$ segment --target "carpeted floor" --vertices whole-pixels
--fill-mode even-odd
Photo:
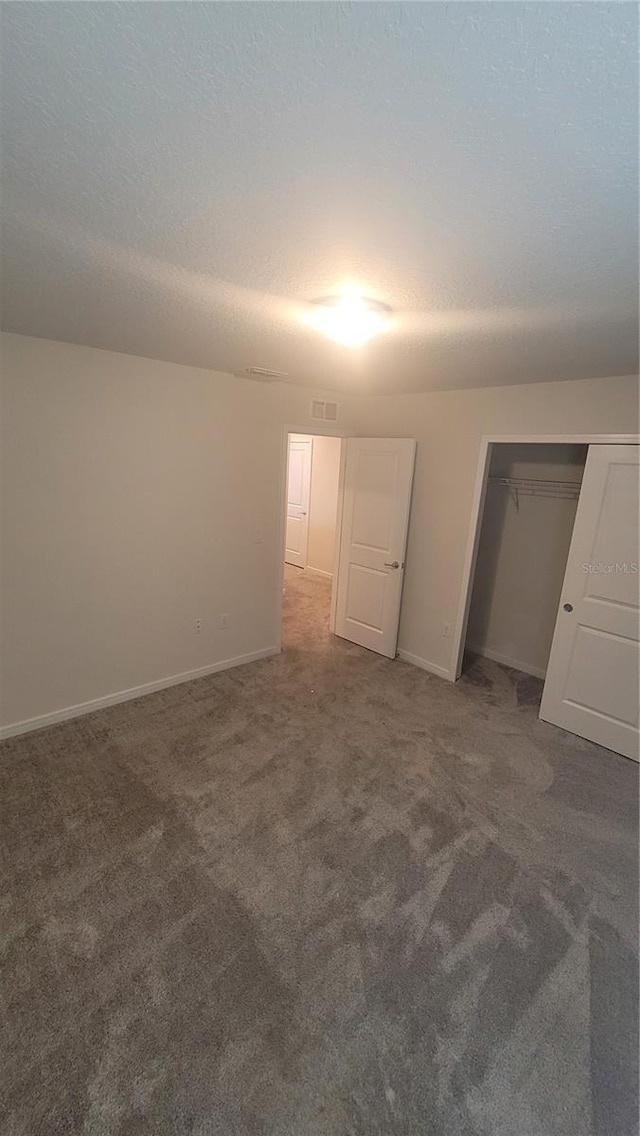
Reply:
[[[8,742],[0,750],[0,799],[4,884],[2,904],[3,998],[1,1020],[3,1134],[270,1136],[627,1136],[637,1132],[636,1090],[637,766],[537,720],[539,683],[493,663],[474,663],[455,687],[401,662],[392,662],[327,635],[328,584],[291,569],[286,573],[286,650],[281,656],[172,689]]]

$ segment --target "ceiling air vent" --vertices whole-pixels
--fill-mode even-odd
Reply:
[[[256,366],[245,367],[245,373],[249,376],[267,381],[271,381],[280,380],[288,378],[288,373],[272,369]]]
[[[334,422],[337,421],[338,405],[336,402],[319,400],[313,399],[311,405],[311,418],[314,419]]]

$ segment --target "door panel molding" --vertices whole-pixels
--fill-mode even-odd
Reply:
[[[416,443],[411,439],[351,438],[346,443],[343,513],[339,547],[334,631],[339,636],[394,659],[396,652]]]
[[[638,564],[638,482],[640,451],[638,445],[596,445],[589,448],[559,606],[540,712],[540,718],[634,760],[640,760],[638,721],[640,606]],[[598,587],[606,579],[607,587]]]

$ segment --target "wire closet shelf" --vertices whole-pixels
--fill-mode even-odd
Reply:
[[[518,507],[520,495],[561,499],[578,500],[581,486],[579,482],[555,480],[490,476],[488,481],[494,485],[503,487],[509,490]]]

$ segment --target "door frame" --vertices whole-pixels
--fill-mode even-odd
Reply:
[[[336,535],[331,596],[329,631],[334,634],[337,591],[337,575],[339,559],[344,497],[344,479],[346,463],[346,446],[343,439],[355,436],[355,431],[321,422],[314,422],[306,425],[294,424],[285,424],[282,429],[280,472],[280,502],[278,528],[278,546],[280,550],[280,560],[275,607],[276,611],[277,641],[277,650],[282,650],[283,587],[284,582],[288,481],[288,473],[289,435],[296,434],[311,437],[317,436],[338,438],[342,440],[341,448],[336,521]]]
[[[575,434],[498,434],[481,435],[476,475],[474,485],[460,594],[454,629],[451,659],[450,681],[456,682],[461,673],[482,522],[483,518],[492,448],[496,444],[574,444],[585,445],[608,444],[640,444],[640,434],[595,434],[586,432]]]

